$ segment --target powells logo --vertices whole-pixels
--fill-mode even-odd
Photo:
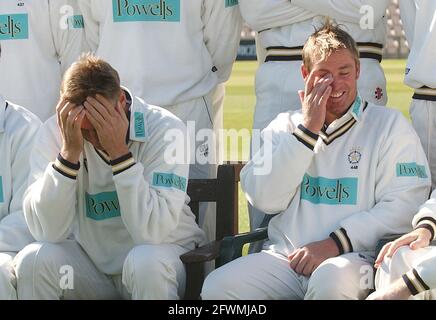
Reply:
[[[105,192],[93,195],[87,193],[85,194],[86,206],[86,216],[91,219],[96,220],[104,220],[116,217],[121,216],[119,201],[116,192]]]
[[[186,180],[186,178],[178,176],[178,175],[171,173],[154,173],[153,176],[153,181],[152,186],[171,188],[175,188],[185,192],[187,187]]]
[[[320,177],[312,177],[306,174],[305,175],[301,187],[301,199],[316,204],[339,205],[355,205],[357,201],[357,192],[358,178],[345,178],[331,179]]]
[[[397,177],[411,177],[415,176],[419,178],[428,178],[426,171],[425,166],[413,162],[411,163],[397,163],[396,168]]]
[[[171,22],[180,22],[180,0],[113,0],[113,16],[114,22],[150,21]]]
[[[28,14],[12,14],[10,15],[0,15],[0,40],[11,40],[28,39]]]

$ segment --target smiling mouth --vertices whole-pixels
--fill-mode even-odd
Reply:
[[[337,92],[333,94],[330,95],[330,99],[331,98],[337,99],[342,97],[345,93],[345,91],[341,91],[343,92]]]

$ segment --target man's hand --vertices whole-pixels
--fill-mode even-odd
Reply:
[[[401,278],[388,287],[383,289],[379,289],[374,292],[370,295],[368,296],[366,300],[407,300],[411,295],[411,293],[408,288],[404,281]]]
[[[420,248],[423,248],[429,245],[431,241],[431,232],[425,228],[419,228],[414,230],[409,233],[402,236],[394,241],[388,243],[384,245],[377,258],[375,262],[375,268],[379,268],[385,257],[392,257],[393,255],[399,247],[407,245],[413,250],[416,250]]]
[[[85,111],[83,106],[77,106],[66,101],[61,98],[61,99],[56,107],[57,122],[61,132],[62,140],[61,156],[66,160],[72,163],[78,163],[81,154],[83,150],[83,138],[81,130],[81,124],[85,115]]]
[[[316,242],[311,243],[301,248],[296,249],[288,258],[290,263],[290,267],[297,273],[306,276],[310,276],[315,269],[323,262],[329,258],[339,256],[339,250],[336,244],[333,239],[329,238],[324,240]]]
[[[324,124],[326,116],[326,105],[332,91],[331,85],[333,81],[333,76],[329,73],[326,74],[320,77],[318,73],[312,71],[306,80],[305,91],[299,91],[298,93],[301,101],[303,114],[303,126],[314,133],[318,133]]]
[[[126,114],[119,101],[115,107],[106,99],[102,95],[97,95],[96,98],[88,97],[84,104],[86,111],[86,116],[96,130],[100,143],[111,159],[116,159],[128,153],[129,151],[126,142],[126,137],[129,124]]]

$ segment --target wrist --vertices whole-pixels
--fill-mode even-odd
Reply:
[[[111,159],[114,160],[124,156],[130,152],[127,146],[128,145],[124,145],[110,150],[105,150]]]
[[[313,124],[309,121],[303,121],[302,125],[308,130],[315,134],[318,134],[320,132],[321,128],[321,127],[318,126]]]
[[[69,162],[74,164],[78,164],[80,158],[81,152],[74,151],[63,149],[60,152],[61,157]]]
[[[335,257],[340,255],[340,251],[337,244],[336,243],[332,238],[327,238],[326,240],[328,251],[326,251],[330,253],[329,256],[331,257]]]

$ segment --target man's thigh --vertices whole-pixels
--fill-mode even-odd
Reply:
[[[202,292],[202,298],[209,300],[223,299],[240,300],[260,300],[283,299],[301,299],[305,296],[303,287],[308,278],[298,275],[290,268],[288,258],[263,251],[262,252],[247,255],[237,259],[217,269],[208,276],[205,281]]]

